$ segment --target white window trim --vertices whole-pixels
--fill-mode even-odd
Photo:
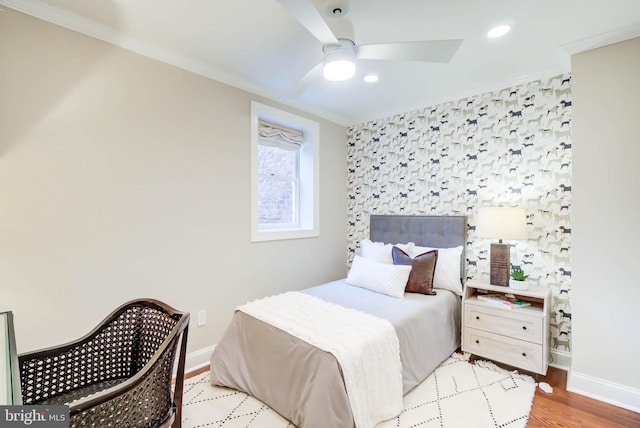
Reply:
[[[276,240],[307,238],[319,236],[319,123],[290,113],[253,101],[251,105],[251,241],[256,242]],[[258,133],[258,123],[260,119],[303,131],[305,137],[300,149],[299,165],[300,171],[299,226],[285,229],[265,228],[260,228],[258,222],[258,149],[259,140]]]

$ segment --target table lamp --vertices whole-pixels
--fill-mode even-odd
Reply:
[[[510,277],[510,248],[508,244],[503,244],[501,240],[519,240],[527,238],[526,219],[526,212],[524,208],[497,207],[484,207],[479,209],[476,224],[476,235],[485,238],[498,239],[499,243],[492,243],[490,249],[490,284],[504,286],[508,286]]]

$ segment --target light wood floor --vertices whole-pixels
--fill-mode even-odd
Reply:
[[[610,428],[640,428],[640,414],[571,392],[566,391],[567,372],[550,366],[546,376],[540,376],[539,380],[549,383],[553,388],[553,393],[548,394],[537,388],[527,428],[546,428],[551,427],[572,428],[577,427]],[[187,378],[209,370],[208,366],[186,374]]]

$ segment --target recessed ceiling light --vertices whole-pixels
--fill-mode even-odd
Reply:
[[[378,75],[370,74],[364,77],[364,81],[368,83],[373,83],[378,81],[379,79]]]
[[[504,24],[495,27],[490,30],[486,35],[490,38],[495,38],[500,37],[506,34],[510,31],[511,26]]]

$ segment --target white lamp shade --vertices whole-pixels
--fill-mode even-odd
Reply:
[[[476,224],[476,235],[480,237],[489,238],[511,240],[522,240],[527,239],[526,216],[526,212],[524,208],[495,207],[484,207],[479,209]]]

